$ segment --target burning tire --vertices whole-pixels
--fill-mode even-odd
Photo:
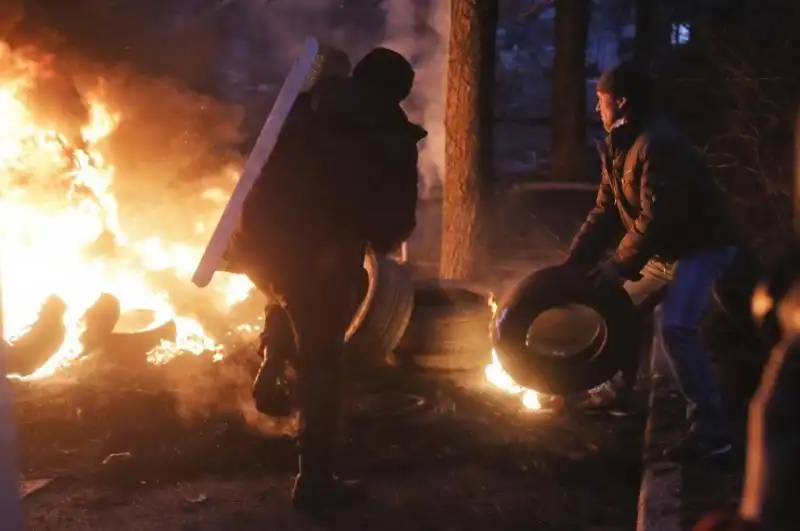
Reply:
[[[123,315],[120,319],[121,324],[109,335],[103,347],[108,357],[116,363],[140,365],[146,363],[146,354],[159,345],[162,341],[174,341],[177,336],[177,329],[176,324],[172,319],[158,323],[153,312],[145,310],[141,310]]]
[[[565,395],[590,389],[610,379],[618,370],[626,357],[635,356],[639,343],[639,318],[632,300],[623,288],[612,286],[595,287],[580,270],[564,266],[553,266],[538,271],[521,280],[499,306],[492,327],[492,333],[498,359],[507,373],[521,386],[549,395]],[[569,348],[556,347],[554,338],[569,341]]]
[[[366,277],[365,294],[346,333],[346,358],[349,366],[356,370],[368,370],[386,363],[387,357],[395,350],[407,328],[411,317],[414,293],[409,272],[404,266],[389,258],[368,253],[364,262]]]
[[[491,362],[491,343],[489,339],[489,324],[491,319],[490,292],[482,287],[470,283],[437,279],[430,279],[415,284],[414,305],[409,326],[397,350],[397,362],[431,370],[454,371],[469,370],[483,367]]]

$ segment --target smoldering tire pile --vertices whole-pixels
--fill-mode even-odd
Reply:
[[[78,324],[83,331],[80,336],[80,351],[74,361],[85,361],[90,358],[94,361],[103,360],[122,365],[140,365],[146,363],[146,354],[163,341],[172,341],[176,339],[177,330],[174,321],[154,322],[155,314],[146,310],[128,313],[125,317],[131,325],[129,330],[119,330],[121,315],[119,299],[104,292],[84,314]],[[64,323],[64,316],[68,309],[63,300],[54,295],[48,298],[43,304],[36,320],[26,331],[7,344],[7,373],[26,377],[33,374],[61,349],[67,339],[67,330]]]

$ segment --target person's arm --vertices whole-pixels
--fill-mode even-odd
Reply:
[[[598,188],[595,204],[588,214],[577,235],[573,238],[568,255],[567,262],[591,267],[602,257],[605,252],[622,234],[623,230],[609,176],[604,169],[602,175],[601,182]],[[601,159],[605,168],[604,155],[601,150]]]
[[[419,128],[419,132],[413,129],[382,135],[374,135],[371,139],[375,148],[373,193],[370,199],[373,224],[369,231],[369,244],[375,252],[383,254],[397,250],[403,242],[407,240],[417,226],[417,205],[419,181],[417,142],[425,135],[424,129]]]
[[[652,256],[654,241],[661,236],[668,217],[674,217],[682,207],[674,197],[680,182],[685,180],[683,175],[679,175],[676,169],[683,159],[677,145],[671,141],[650,138],[643,142],[640,154],[641,173],[640,190],[640,213],[633,225],[623,237],[617,248],[612,261],[624,278],[638,274]]]
[[[390,135],[386,140],[381,159],[382,175],[377,176],[378,180],[376,189],[378,197],[374,197],[375,205],[375,227],[371,230],[370,245],[377,253],[389,253],[398,249],[401,244],[409,238],[416,226],[416,213],[418,197],[418,152],[417,145],[418,137],[399,138],[395,135]]]

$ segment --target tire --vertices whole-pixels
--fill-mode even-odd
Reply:
[[[120,301],[114,296],[103,292],[98,299],[85,313],[82,320],[85,326],[84,330],[80,337],[83,348],[81,355],[88,355],[100,348],[107,342],[118,322],[121,314]]]
[[[345,359],[348,366],[356,372],[367,371],[386,364],[389,356],[396,348],[405,332],[411,318],[414,294],[409,271],[406,267],[389,258],[368,253],[364,262],[364,269],[366,273],[365,294],[346,333]]]
[[[151,324],[144,328],[130,331],[113,331],[108,337],[102,348],[111,363],[126,365],[142,365],[147,362],[146,355],[163,341],[174,341],[177,337],[177,327],[174,320],[170,319],[164,322]]]
[[[622,287],[610,286],[595,287],[580,269],[561,265],[542,269],[522,279],[500,304],[491,328],[496,353],[501,364],[514,381],[521,386],[550,395],[566,395],[588,390],[610,379],[620,368],[625,360],[636,355],[640,341],[640,319],[631,298]],[[529,331],[536,318],[548,310],[568,305],[584,306],[599,314],[595,332],[574,355],[560,356],[538,352],[529,347]]]
[[[414,306],[409,326],[397,350],[396,358],[399,363],[437,371],[461,371],[481,368],[491,363],[491,342],[489,338],[489,326],[492,315],[490,304],[491,293],[486,289],[473,283],[436,279],[430,279],[415,283]]]

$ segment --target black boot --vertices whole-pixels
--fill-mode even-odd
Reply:
[[[301,414],[301,421],[299,441],[300,450],[299,473],[296,478],[292,494],[294,509],[307,513],[314,513],[367,500],[367,494],[361,483],[354,480],[343,480],[334,473],[334,466],[341,407],[341,374],[312,374],[311,378],[303,377],[299,379],[297,388]]]
[[[290,417],[293,410],[293,405],[291,384],[286,375],[286,364],[266,358],[262,364],[254,381],[252,393],[256,408],[261,414],[279,418]]]
[[[332,473],[325,475],[314,475],[310,472],[304,470],[303,457],[301,454],[300,461],[301,472],[296,476],[292,492],[292,498],[293,506],[297,511],[311,514],[323,512],[327,510],[354,505],[368,500],[368,494],[362,483],[354,479],[343,479]]]
[[[254,381],[252,392],[257,410],[263,414],[275,417],[287,417],[291,415],[293,408],[292,387],[287,375],[288,362],[294,355],[296,349],[293,329],[288,314],[279,306],[269,306],[266,311],[264,330],[261,339],[260,351],[263,361]]]

